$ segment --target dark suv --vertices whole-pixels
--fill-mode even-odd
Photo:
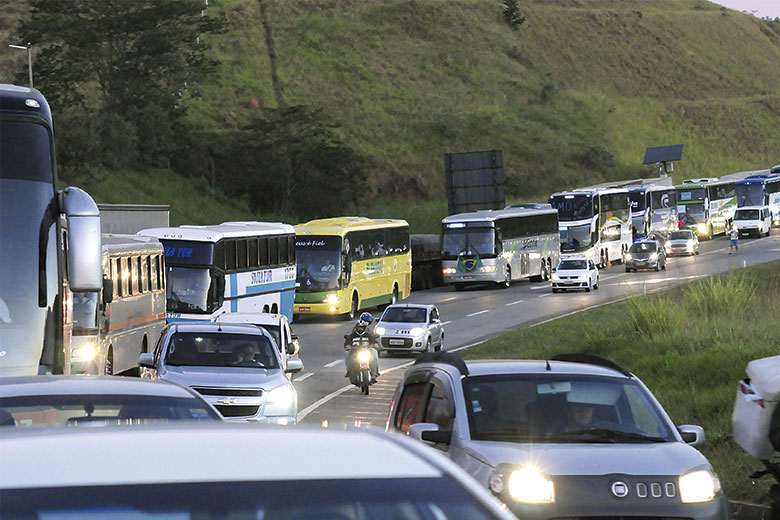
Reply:
[[[625,266],[626,272],[635,271],[641,269],[653,269],[657,271],[666,269],[666,254],[664,248],[656,240],[644,240],[633,243],[625,257]]]

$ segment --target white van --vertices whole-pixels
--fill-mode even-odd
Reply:
[[[299,357],[299,348],[298,337],[293,334],[288,320],[286,316],[281,314],[248,312],[222,313],[213,319],[214,322],[229,323],[247,323],[256,325],[265,328],[276,341],[284,367],[286,368],[287,359],[291,357]]]
[[[768,206],[744,206],[736,210],[733,223],[741,236],[754,236],[758,237],[765,236],[769,236],[771,225],[771,215]]]

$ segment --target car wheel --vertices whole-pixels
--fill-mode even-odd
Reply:
[[[592,284],[592,282],[589,278],[588,283],[588,284],[585,289],[585,292],[591,292]]]
[[[593,286],[594,290],[598,290],[599,288],[599,282],[597,277],[595,285]]]
[[[441,351],[443,347],[444,334],[442,333],[440,337],[440,340],[438,345],[436,346],[435,351]]]
[[[430,337],[429,337],[426,343],[426,348],[425,352],[428,353],[433,352],[432,347],[432,345]]]

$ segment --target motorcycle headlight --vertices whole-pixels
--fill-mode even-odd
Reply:
[[[371,353],[368,349],[363,349],[357,353],[357,360],[361,363],[366,363],[370,362],[371,358]]]
[[[507,489],[511,497],[518,502],[531,503],[551,503],[555,502],[555,494],[553,481],[533,467],[527,467],[518,470],[512,471],[508,478]]]
[[[414,336],[418,336],[423,334],[425,331],[423,328],[419,327],[415,327],[410,330],[410,335]]]
[[[376,326],[375,329],[375,333],[379,335],[383,335],[386,333],[386,329],[385,328],[380,326]]]
[[[341,299],[340,297],[334,294],[329,294],[325,299],[325,303],[326,303],[330,305],[334,305],[338,303]]]
[[[721,489],[719,480],[713,472],[708,470],[697,470],[679,477],[679,483],[680,497],[683,503],[698,503],[712,501]]]
[[[266,416],[283,416],[290,415],[297,399],[294,389],[288,385],[283,385],[273,389],[268,392],[263,413]]]

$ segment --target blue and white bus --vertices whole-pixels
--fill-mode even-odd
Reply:
[[[561,260],[573,255],[583,255],[601,267],[605,267],[611,262],[622,261],[632,242],[631,219],[631,211],[627,188],[613,188],[591,187],[556,193],[550,196],[549,201],[558,212],[561,252]]]
[[[279,223],[253,222],[227,222],[219,225],[205,226],[186,226],[142,230],[138,234],[157,238],[164,245],[167,280],[167,322],[201,320],[208,321],[219,314],[235,312],[268,312],[282,314],[292,321],[296,278],[295,231],[291,225]]]
[[[738,207],[751,206],[769,206],[772,225],[776,226],[780,225],[780,175],[754,175],[735,182],[735,187]]]

